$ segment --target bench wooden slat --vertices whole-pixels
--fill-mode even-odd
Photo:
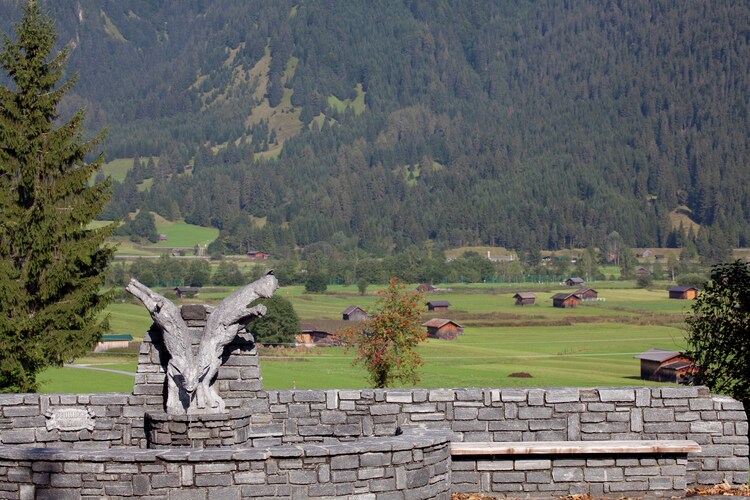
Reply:
[[[525,442],[451,442],[451,455],[525,455],[544,454],[548,455],[563,454],[631,454],[690,453],[701,452],[701,447],[693,440],[643,440],[639,441],[623,440],[614,440],[612,441],[569,441]]]

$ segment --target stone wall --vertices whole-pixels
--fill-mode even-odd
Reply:
[[[687,484],[746,483],[748,479],[748,424],[741,404],[728,397],[711,395],[707,389],[698,387],[634,387],[628,388],[432,389],[395,390],[321,390],[261,391],[243,407],[254,416],[248,433],[254,447],[286,444],[347,442],[364,437],[393,435],[397,427],[407,428],[416,425],[450,430],[455,441],[518,441],[644,439],[691,439],[702,445],[702,452],[689,458],[687,465]],[[142,416],[147,411],[161,408],[146,404],[146,397],[125,394],[29,395],[0,395],[0,444],[82,449],[134,447],[147,448]],[[49,414],[56,408],[87,408],[94,416],[92,430],[66,431],[46,428]]]
[[[603,456],[583,458],[573,455],[557,455],[553,456],[527,456],[523,457],[505,456],[479,460],[453,456],[452,467],[452,490],[458,492],[475,492],[480,491],[497,495],[521,496],[526,495],[550,497],[554,496],[587,495],[594,497],[638,497],[646,495],[653,497],[682,497],[685,491],[687,459],[683,456]]]
[[[167,450],[112,449],[91,451],[36,449],[0,445],[0,494],[1,498],[56,499],[90,497],[185,499],[193,500],[255,498],[313,498],[337,496],[372,495],[393,499],[450,499],[450,469],[449,434],[415,429],[398,436],[364,439],[348,444],[289,445],[267,448],[226,448],[206,450],[177,449]]]

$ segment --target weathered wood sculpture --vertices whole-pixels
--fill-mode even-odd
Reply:
[[[265,305],[248,306],[258,298],[270,297],[278,287],[278,281],[270,270],[265,276],[239,290],[223,300],[210,314],[200,341],[197,354],[192,351],[188,328],[177,307],[168,299],[150,289],[133,278],[125,289],[143,302],[154,321],[162,330],[164,344],[171,357],[166,370],[168,388],[166,406],[167,413],[177,415],[222,413],[225,409],[224,401],[214,389],[213,384],[221,363],[223,348],[233,340],[242,326],[241,322],[251,317],[265,315],[266,309]]]

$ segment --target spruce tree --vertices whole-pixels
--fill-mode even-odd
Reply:
[[[80,110],[64,123],[58,123],[57,107],[73,84],[72,80],[60,83],[68,50],[52,54],[56,36],[52,20],[42,13],[34,0],[28,0],[21,20],[15,27],[16,41],[5,34],[0,63],[9,77],[10,87],[0,86],[0,392],[31,392],[37,389],[36,375],[47,366],[59,366],[71,358],[88,352],[108,326],[100,314],[109,301],[110,295],[101,292],[105,271],[115,250],[104,243],[113,230],[113,225],[96,229],[89,228],[89,223],[99,214],[109,197],[109,181],[90,185],[89,180],[102,163],[102,155],[88,164],[86,158],[101,140],[102,134],[90,141],[83,138],[84,110]]]

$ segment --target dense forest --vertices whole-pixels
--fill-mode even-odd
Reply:
[[[69,109],[86,106],[90,131],[106,127],[110,133],[104,147],[109,158],[137,158],[126,180],[115,185],[114,199],[102,217],[122,218],[140,208],[222,230],[214,251],[238,252],[253,248],[277,253],[316,246],[379,256],[424,246],[498,245],[522,251],[601,246],[615,230],[630,247],[695,245],[709,260],[724,258],[730,248],[750,245],[750,115],[750,5],[743,1],[596,0],[592,1],[370,0],[213,0],[82,0],[62,2],[40,2],[55,19],[61,42],[73,45],[69,68],[78,74]],[[20,0],[0,0],[0,26],[6,34],[20,14]]]

